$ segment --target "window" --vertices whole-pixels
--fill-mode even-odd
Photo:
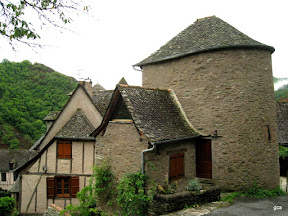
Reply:
[[[57,144],[57,150],[58,158],[72,158],[72,142],[70,141],[58,141]]]
[[[169,180],[175,180],[180,178],[184,176],[184,153],[177,153],[179,154],[170,155],[170,169]]]
[[[57,177],[47,177],[47,198],[54,198],[61,197],[59,198],[72,197],[76,197],[76,195],[79,190],[79,177],[68,177],[61,176]]]
[[[6,181],[6,173],[1,173],[1,181]]]

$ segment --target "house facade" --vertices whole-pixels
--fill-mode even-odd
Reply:
[[[275,188],[279,183],[278,140],[276,117],[276,109],[274,96],[271,55],[274,51],[273,47],[255,41],[217,17],[213,16],[198,20],[180,33],[147,58],[135,65],[141,68],[143,79],[143,87],[154,87],[174,90],[189,120],[202,135],[214,135],[218,137],[212,141],[210,149],[212,161],[212,178],[221,186],[228,189],[240,189],[249,187],[256,183],[260,186],[268,189]]]
[[[89,179],[93,172],[93,166],[95,162],[95,138],[89,136],[101,122],[102,116],[93,103],[92,98],[92,86],[89,88],[90,83],[81,83],[72,94],[66,105],[60,113],[50,115],[45,119],[49,124],[47,132],[40,140],[36,142],[32,149],[37,150],[38,154],[26,163],[15,170],[19,176],[18,190],[13,189],[13,195],[19,197],[19,202],[18,206],[20,214],[44,214],[49,205],[52,203],[64,208],[70,203],[77,204],[76,193],[89,183]]]
[[[141,171],[149,177],[150,181],[162,186],[166,186],[175,180],[178,180],[179,190],[186,190],[188,180],[195,178],[197,175],[210,176],[212,173],[211,167],[207,169],[203,169],[203,159],[201,162],[196,160],[196,144],[207,142],[211,142],[211,136],[204,137],[195,130],[188,120],[179,103],[175,93],[171,90],[165,90],[124,85],[118,85],[113,94],[108,108],[101,124],[91,135],[96,136],[96,164],[108,161],[111,166],[111,170],[117,179],[128,173],[133,173]]]

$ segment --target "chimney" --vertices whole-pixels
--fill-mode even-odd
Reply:
[[[88,81],[79,81],[79,84],[83,86],[86,90],[88,94],[92,97],[93,95],[92,85],[92,81],[90,80]]]

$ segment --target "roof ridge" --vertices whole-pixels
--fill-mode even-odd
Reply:
[[[138,86],[128,85],[118,84],[117,86],[124,88],[137,88],[147,90],[155,90],[166,91],[170,92],[168,91],[172,91],[172,89],[163,89],[159,88],[147,87]]]

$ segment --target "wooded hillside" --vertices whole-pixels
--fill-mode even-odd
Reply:
[[[277,90],[275,92],[275,97],[277,101],[286,102],[288,102],[288,78],[275,78],[274,76],[274,84],[277,83],[286,83]]]
[[[68,99],[67,94],[73,90],[74,90],[77,85],[77,81],[73,78],[63,75],[44,65],[37,63],[33,64],[28,61],[24,61],[20,63],[10,62],[7,60],[3,60],[0,64],[0,148],[28,148],[45,133],[46,127],[42,120],[49,112],[61,110]]]

